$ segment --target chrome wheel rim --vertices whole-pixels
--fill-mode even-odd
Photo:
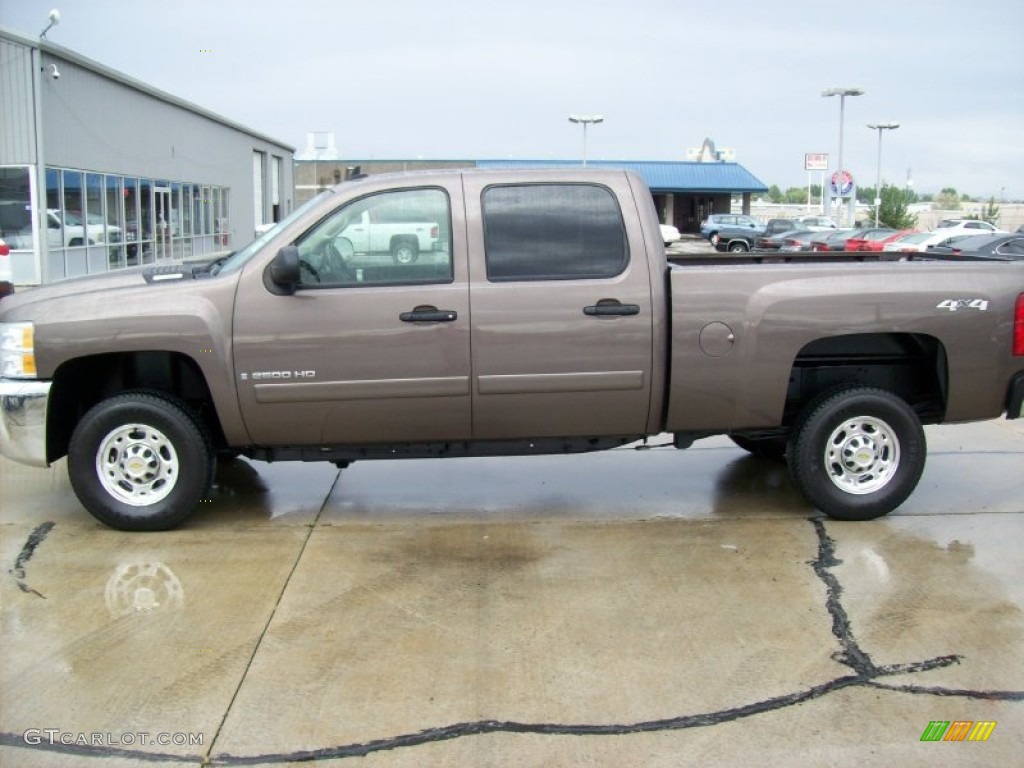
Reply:
[[[396,261],[401,264],[411,264],[413,257],[413,252],[411,248],[407,246],[402,246],[397,249],[395,253]]]
[[[179,469],[179,462],[173,443],[159,430],[146,424],[127,424],[112,430],[101,442],[96,455],[96,470],[102,486],[111,496],[128,505],[141,507],[155,504],[168,496],[176,485]]]
[[[885,422],[874,417],[860,416],[844,420],[831,434],[825,446],[824,459],[830,478],[834,485],[844,492],[857,495],[873,493],[885,487],[892,479],[899,467],[900,447],[896,432]]]

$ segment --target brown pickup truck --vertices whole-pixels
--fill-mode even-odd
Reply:
[[[56,283],[15,294],[1,302],[0,450],[9,458],[43,467],[67,454],[71,483],[81,502],[96,518],[119,529],[169,529],[190,514],[209,493],[218,455],[242,455],[261,460],[328,460],[341,466],[364,459],[567,453],[613,448],[667,431],[681,449],[702,437],[725,433],[750,452],[787,459],[796,483],[812,504],[834,518],[869,520],[901,505],[918,482],[927,454],[922,424],[1021,417],[1024,398],[1024,262],[734,263],[669,266],[649,189],[630,171],[445,172],[362,178],[327,190],[228,260],[204,267],[160,266]],[[342,232],[368,215],[401,236],[403,223],[430,222],[437,239],[413,261],[355,248]]]

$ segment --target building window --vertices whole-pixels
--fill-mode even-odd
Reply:
[[[621,274],[628,264],[628,251],[623,219],[616,199],[607,188],[588,184],[496,185],[483,191],[482,200],[487,277],[491,282],[506,281],[587,279],[607,279]]]
[[[28,167],[0,167],[0,236],[12,250],[31,250],[33,246],[31,207],[31,191]]]
[[[32,184],[30,176],[30,169],[26,166],[0,168],[0,236],[13,253],[8,257],[11,273],[0,278],[17,283],[28,282],[34,273],[30,255],[34,250],[34,240],[32,214]],[[18,254],[17,251],[28,251],[28,258],[23,254]]]
[[[277,156],[272,156],[271,195],[271,211],[273,224],[279,222],[283,215],[281,203],[281,190],[283,186],[283,169],[282,158]]]

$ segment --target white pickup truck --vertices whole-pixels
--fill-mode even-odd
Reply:
[[[390,253],[396,264],[411,264],[416,262],[421,252],[432,252],[441,248],[440,227],[437,222],[391,220],[397,212],[389,212],[387,208],[375,208],[364,210],[337,235],[335,245],[345,256]]]

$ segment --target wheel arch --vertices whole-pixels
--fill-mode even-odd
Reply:
[[[943,421],[948,401],[948,361],[945,347],[939,339],[928,334],[887,332],[870,332],[824,337],[807,343],[798,352],[792,365],[785,403],[783,422],[786,426],[792,426],[805,405],[823,393],[842,385],[872,387],[889,391],[906,401],[914,410],[923,423],[937,423]]]
[[[188,405],[205,425],[216,448],[224,448],[227,442],[217,414],[210,388],[199,364],[186,354],[172,351],[153,350],[100,354],[71,359],[61,364],[54,373],[47,412],[46,441],[47,462],[51,463],[66,455],[72,434],[80,418],[96,404],[112,396],[128,390],[151,390],[173,395]]]

